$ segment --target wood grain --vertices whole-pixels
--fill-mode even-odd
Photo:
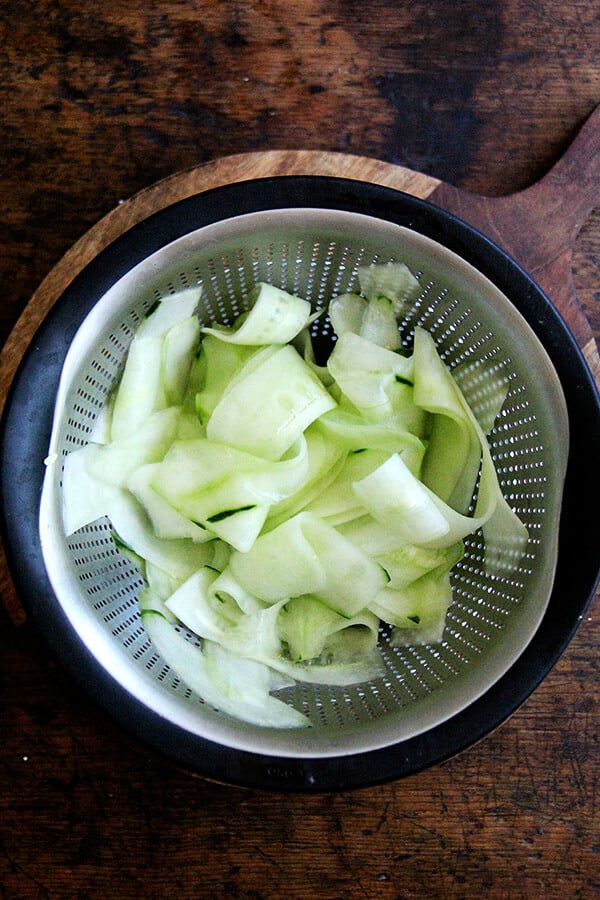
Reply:
[[[578,298],[573,276],[573,257],[576,240],[585,222],[600,202],[600,106],[590,116],[560,160],[539,181],[514,195],[502,197],[481,197],[442,182],[429,199],[466,220],[506,250],[539,284],[562,314],[580,345],[597,382],[600,386],[600,364],[596,340]]]
[[[91,255],[148,208],[154,185],[171,182],[164,198],[208,184],[203,177],[238,159],[237,177],[251,177],[254,153],[299,152],[381,160],[371,177],[388,178],[388,166],[398,166],[479,197],[511,197],[542,180],[568,148],[600,100],[600,26],[597,5],[586,0],[508,0],[504,2],[308,0],[299,5],[283,0],[206,0],[85,4],[72,0],[34,0],[0,4],[0,198],[2,221],[0,232],[0,341],[12,334],[2,357],[3,376],[12,347],[17,358],[31,330],[83,260],[82,235]],[[0,896],[9,900],[91,900],[163,897],[249,900],[430,897],[547,900],[596,897],[600,883],[599,811],[600,777],[597,652],[600,636],[596,599],[563,657],[525,705],[502,728],[455,759],[396,784],[322,797],[299,797],[233,789],[188,777],[133,741],[70,683],[28,621],[11,619],[0,603]],[[600,211],[595,209],[582,226],[573,251],[572,278],[595,337],[600,337]],[[8,589],[3,576],[0,587],[5,604]]]

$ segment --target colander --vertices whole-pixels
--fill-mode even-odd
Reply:
[[[585,507],[597,508],[600,413],[597,392],[582,356],[561,317],[528,275],[484,236],[429,203],[390,189],[345,179],[285,176],[240,183],[198,194],[149,217],[110,245],[79,275],[51,310],[21,363],[6,404],[1,437],[4,542],[14,580],[26,606],[61,660],[94,699],[136,736],[190,772],[233,784],[279,789],[326,790],[364,786],[407,775],[453,755],[483,736],[510,715],[538,684],[565,648],[592,597],[599,567],[596,542],[585,523]],[[429,329],[446,364],[471,371],[462,388],[475,411],[485,405],[496,371],[508,375],[509,393],[489,439],[503,493],[529,529],[529,546],[517,570],[493,576],[485,568],[485,548],[479,532],[467,539],[465,556],[453,571],[453,598],[441,644],[392,648],[384,628],[379,637],[386,673],[371,682],[342,687],[297,684],[280,692],[282,697],[308,714],[313,725],[307,729],[271,729],[242,723],[214,710],[180,681],[156,652],[141,623],[136,601],[143,582],[136,568],[114,547],[108,520],[99,520],[66,539],[61,520],[61,459],[88,440],[95,421],[119,375],[137,324],[158,299],[193,285],[201,286],[201,321],[229,324],[242,310],[254,282],[270,281],[324,308],[332,296],[356,288],[358,266],[392,260],[405,261],[420,280],[420,291],[399,326],[407,349],[416,324]],[[327,318],[321,317],[313,325],[316,350],[324,360],[333,340]],[[55,454],[60,463],[44,467],[44,459]]]

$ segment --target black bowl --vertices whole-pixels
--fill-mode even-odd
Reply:
[[[530,276],[497,245],[459,219],[425,201],[388,188],[346,179],[285,176],[244,182],[210,190],[174,204],[139,223],[101,252],[76,278],[57,301],[32,340],[11,385],[0,427],[1,534],[10,570],[26,611],[45,637],[55,655],[87,693],[131,733],[184,769],[221,782],[271,790],[330,791],[373,785],[412,774],[455,755],[492,731],[520,706],[552,668],[571,640],[594,594],[600,567],[597,538],[583,516],[583,510],[600,508],[600,396],[582,354],[562,317]],[[504,676],[466,709],[432,729],[393,746],[343,757],[304,759],[277,758],[228,748],[183,732],[139,703],[100,666],[73,630],[51,589],[40,548],[38,520],[43,468],[39,463],[47,453],[58,381],[72,337],[92,307],[119,277],[164,245],[197,228],[244,213],[295,207],[316,207],[361,213],[405,226],[440,243],[473,265],[505,294],[529,323],[552,361],[564,391],[569,420],[570,447],[560,524],[558,563],[554,585],[546,613],[532,641]]]

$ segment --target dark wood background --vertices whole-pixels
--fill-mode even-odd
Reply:
[[[475,192],[495,196],[513,193],[535,182],[554,164],[600,99],[600,15],[597,3],[586,0],[428,0],[402,4],[381,0],[214,2],[208,0],[76,3],[71,0],[0,1],[0,339],[4,341],[41,281],[75,241],[121,201],[170,174],[232,154],[280,148],[341,151],[396,163]],[[447,763],[389,785],[321,796],[271,794],[213,784],[178,771],[130,739],[72,685],[21,612],[4,577],[0,622],[0,898],[294,898],[589,898],[600,894],[600,790],[597,598],[560,662],[524,706],[492,735]],[[576,240],[573,268],[578,295],[597,338],[600,334],[600,217],[593,213]]]

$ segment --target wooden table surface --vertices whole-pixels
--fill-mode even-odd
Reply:
[[[0,2],[0,80],[1,340],[7,341],[25,307],[35,318],[38,286],[52,273],[70,247],[127,198],[172,175],[237,154],[284,149],[343,152],[398,165],[489,197],[512,194],[537,181],[555,163],[600,99],[600,19],[597,4],[584,0],[362,2],[182,0],[82,3],[71,0],[30,0],[25,4]],[[71,683],[25,616],[2,567],[0,618],[0,898],[311,898],[589,898],[600,894],[600,789],[598,647],[598,598],[592,603],[567,651],[532,697],[494,733],[446,763],[384,786],[320,795],[269,793],[214,784],[181,772],[131,739]],[[579,232],[573,257],[573,278],[580,302],[596,338],[600,337],[600,217],[594,211]]]

